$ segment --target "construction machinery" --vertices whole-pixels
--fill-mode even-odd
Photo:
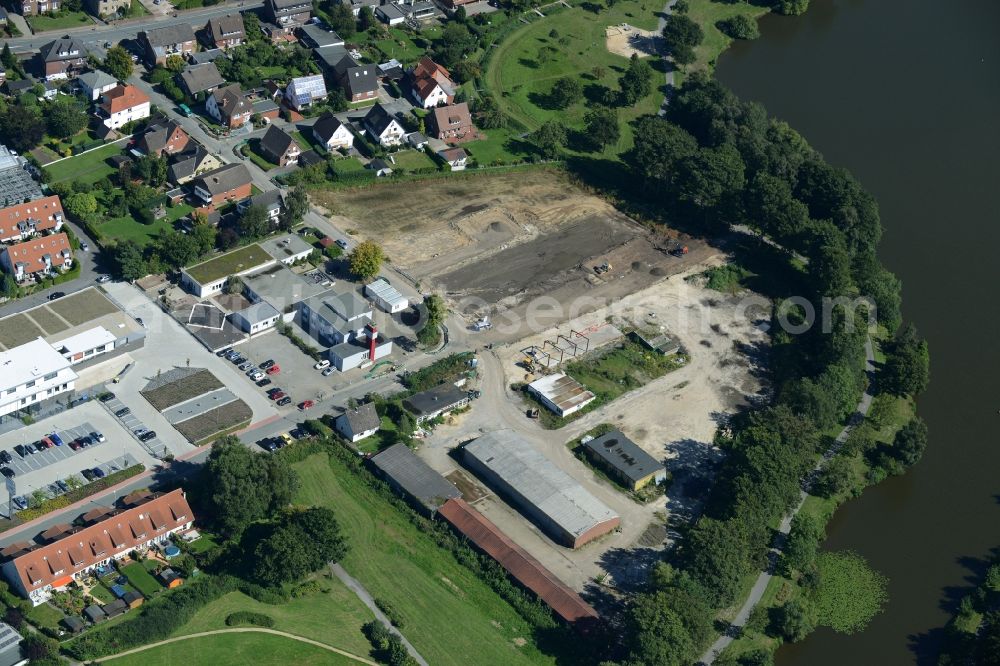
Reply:
[[[670,254],[675,257],[681,257],[688,254],[689,250],[688,246],[681,243],[677,241],[669,251]]]
[[[612,269],[612,265],[608,262],[604,262],[603,264],[594,267],[595,274],[600,275],[608,272]]]
[[[485,316],[475,322],[474,326],[474,330],[478,331],[489,330],[492,328],[492,322],[488,319],[490,318]]]

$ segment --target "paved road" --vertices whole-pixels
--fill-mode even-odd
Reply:
[[[261,633],[275,635],[309,644],[338,654],[357,662],[377,666],[376,662],[329,645],[310,639],[283,631],[264,628],[249,627],[245,628],[234,628],[215,630],[175,637],[102,658],[101,663],[122,657],[146,651],[167,644],[220,634],[239,633]]]
[[[228,2],[213,6],[179,12],[176,18],[171,15],[161,16],[146,16],[142,18],[124,21],[116,21],[106,26],[95,25],[59,30],[48,31],[6,40],[15,53],[23,53],[37,50],[43,45],[63,35],[69,35],[81,39],[86,43],[103,43],[107,41],[114,43],[127,39],[134,39],[140,30],[187,24],[199,28],[204,26],[210,18],[220,16],[237,11],[244,11],[264,6],[262,0],[250,0],[245,2]]]
[[[711,666],[718,657],[739,635],[762,598],[766,589],[772,578],[781,553],[779,546],[774,545],[768,553],[768,569],[759,575],[752,588],[748,597],[725,633],[716,640],[698,663],[704,666]],[[816,476],[839,451],[853,429],[862,421],[869,411],[874,396],[868,387],[863,395],[857,407],[857,412],[848,425],[844,427],[833,444],[823,455],[803,484],[798,505],[781,521],[775,541],[782,544],[789,533],[792,519],[801,509]],[[874,364],[875,360],[872,342],[870,338],[866,341],[866,372],[869,377],[869,387],[873,384],[872,380],[875,369]]]
[[[386,626],[390,632],[398,636],[412,657],[422,666],[429,666],[427,661],[422,657],[400,631],[391,625],[388,619],[376,605],[374,599],[361,583],[349,575],[340,564],[331,563],[330,568],[337,578],[356,594],[361,601],[375,614],[376,618]]]

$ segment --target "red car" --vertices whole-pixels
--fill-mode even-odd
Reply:
[[[275,364],[269,368],[265,371],[267,375],[272,375],[280,373],[280,369],[281,370],[279,365]]]
[[[271,400],[276,401],[286,396],[287,395],[283,392],[279,391],[274,393],[269,396]]]
[[[306,400],[301,403],[297,406],[301,410],[306,410],[314,406],[315,402],[312,400]]]
[[[54,447],[54,442],[48,437],[42,437],[40,441],[43,445],[44,444],[46,448],[50,448]]]

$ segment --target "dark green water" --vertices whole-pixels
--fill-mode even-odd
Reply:
[[[779,666],[804,666],[933,663],[942,626],[981,567],[981,558],[1000,543],[1000,318],[996,289],[1000,276],[1000,0],[814,0],[808,14],[797,18],[767,17],[762,23],[762,39],[736,45],[721,58],[716,75],[742,97],[763,102],[771,113],[788,121],[833,163],[850,169],[879,200],[885,234],[881,249],[882,260],[904,280],[904,314],[931,341],[932,383],[918,408],[931,429],[931,443],[921,463],[904,477],[892,479],[841,507],[829,527],[828,549],[855,549],[891,579],[889,607],[863,632],[849,637],[821,629],[801,644],[780,649]]]

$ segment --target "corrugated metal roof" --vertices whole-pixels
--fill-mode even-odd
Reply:
[[[515,492],[568,534],[579,536],[601,523],[618,518],[614,512],[591,494],[526,441],[511,430],[501,430],[481,436],[464,446],[464,453],[495,474]]]
[[[461,492],[452,484],[425,463],[403,444],[395,444],[370,459],[372,463],[404,491],[429,508],[435,510],[450,499],[461,497]]]
[[[462,499],[450,499],[438,510],[440,515],[481,550],[498,562],[522,585],[535,594],[565,621],[571,623],[583,620],[593,620],[598,618],[598,613],[576,593],[539,562],[509,538],[493,523]]]

